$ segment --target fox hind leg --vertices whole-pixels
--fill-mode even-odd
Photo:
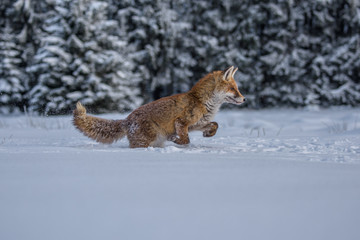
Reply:
[[[130,148],[146,148],[152,146],[152,144],[156,139],[156,135],[153,137],[141,134],[138,134],[140,135],[128,137]]]
[[[127,136],[129,141],[130,148],[146,148],[152,146],[153,146],[154,141],[155,143],[157,139],[157,134],[156,130],[152,128],[149,124],[145,123],[140,124],[136,123],[135,123],[130,126]],[[143,127],[138,127],[138,126],[142,126]]]

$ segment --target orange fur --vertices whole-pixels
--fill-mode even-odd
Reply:
[[[210,137],[215,135],[219,125],[215,122],[211,122],[222,103],[227,102],[236,104],[240,104],[246,100],[238,90],[235,80],[233,78],[237,68],[230,67],[223,71],[216,71],[207,75],[198,82],[189,92],[166,97],[142,106],[135,110],[125,120],[107,120],[87,115],[86,110],[79,102],[74,111],[74,117],[73,122],[76,127],[87,136],[99,142],[106,143],[111,143],[127,135],[131,148],[141,147],[158,146],[162,146],[166,140],[172,141],[178,144],[187,144],[190,142],[188,132],[196,130],[202,131],[204,137]]]

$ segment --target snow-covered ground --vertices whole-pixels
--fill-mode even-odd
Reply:
[[[360,240],[360,109],[331,109],[318,111],[302,110],[264,110],[260,111],[238,110],[219,112],[216,119],[220,126],[217,134],[212,138],[203,138],[201,133],[190,133],[191,144],[186,147],[168,143],[165,148],[128,149],[126,139],[111,145],[102,145],[86,138],[72,127],[70,117],[58,117],[0,116],[0,239],[8,240],[107,239],[154,239],[158,240],[211,239],[274,239]],[[123,119],[124,115],[104,115],[105,118]]]

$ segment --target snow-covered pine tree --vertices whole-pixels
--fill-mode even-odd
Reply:
[[[308,93],[306,86],[305,80],[302,76],[306,73],[305,64],[311,57],[307,51],[298,46],[298,41],[302,39],[300,33],[296,26],[295,19],[297,19],[297,14],[301,13],[291,1],[283,0],[279,0],[261,4],[261,10],[264,14],[263,28],[260,35],[261,41],[260,59],[264,78],[262,82],[259,97],[260,105],[265,106],[276,106],[280,103],[290,107],[304,106],[305,99]]]
[[[71,65],[78,89],[74,94],[81,93],[85,93],[79,100],[77,96],[71,98],[74,101],[80,100],[84,103],[95,109],[99,112],[112,111],[122,111],[134,109],[142,103],[138,86],[141,79],[136,65],[129,57],[129,50],[127,44],[127,34],[119,28],[119,23],[115,20],[108,19],[110,6],[106,2],[99,1],[79,0],[77,4],[74,4],[72,10],[73,24],[75,30],[71,39],[73,51],[76,55],[76,59]]]
[[[0,19],[0,113],[7,113],[17,111],[22,111],[25,106],[26,108],[26,92],[29,82],[29,78],[25,71],[25,68],[27,64],[28,53],[32,51],[32,46],[28,42],[28,26],[31,22],[32,12],[30,4],[30,0],[19,0],[15,2],[6,0],[4,0],[0,6],[0,15],[5,17]]]
[[[67,93],[66,86],[64,84],[64,79],[71,78],[71,72],[68,68],[69,64],[74,60],[66,45],[66,39],[71,35],[71,30],[67,20],[71,17],[68,10],[70,6],[70,1],[53,1],[45,2],[39,1],[34,3],[34,20],[37,26],[34,38],[36,51],[31,64],[27,69],[32,80],[28,95],[29,97],[29,111],[43,113],[60,113],[68,107],[64,99]]]
[[[69,112],[78,100],[92,109],[98,112],[131,110],[142,103],[137,86],[140,80],[139,75],[136,71],[136,65],[126,57],[126,39],[122,40],[121,31],[118,31],[118,22],[108,19],[108,4],[102,1],[76,0],[78,1],[62,1],[48,3],[47,8],[42,16],[43,22],[42,28],[43,32],[38,34],[40,45],[34,58],[35,62],[28,70],[38,81],[30,93],[30,101],[31,109],[47,114],[56,114]]]
[[[325,32],[329,39],[322,48],[322,58],[315,58],[312,65],[312,75],[316,80],[316,84],[314,88],[318,94],[323,106],[343,105],[344,104],[358,105],[360,102],[360,76],[359,72],[360,66],[360,4],[358,1],[346,0],[334,1],[332,5],[326,5],[326,13],[330,16],[324,19],[324,24],[331,26],[330,31]]]
[[[128,43],[133,52],[130,56],[137,64],[141,74],[142,81],[141,86],[145,100],[149,101],[161,97],[188,90],[191,85],[193,72],[191,68],[196,65],[190,53],[187,30],[191,27],[186,21],[185,13],[188,8],[183,1],[174,2],[172,1],[154,1],[140,0],[136,2],[130,1],[123,1],[118,4],[119,10],[117,14],[120,24],[128,33],[129,39]]]
[[[25,88],[24,83],[27,84],[27,77],[21,65],[23,61],[21,57],[21,53],[22,51],[21,46],[16,44],[16,36],[12,32],[8,25],[7,27],[1,29],[0,36],[0,113],[7,113],[17,111],[22,108],[23,102],[23,96],[25,92]]]

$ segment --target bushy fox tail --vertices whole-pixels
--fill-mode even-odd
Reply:
[[[73,123],[77,129],[81,131],[84,135],[97,141],[97,142],[106,143],[110,144],[119,139],[124,137],[126,134],[126,129],[124,125],[124,120],[111,120],[103,119],[92,116],[87,115],[85,107],[79,102],[78,102],[75,109],[73,113]]]

